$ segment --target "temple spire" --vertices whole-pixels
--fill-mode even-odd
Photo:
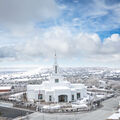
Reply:
[[[57,75],[58,71],[57,58],[56,52],[55,50],[54,62],[54,71]]]

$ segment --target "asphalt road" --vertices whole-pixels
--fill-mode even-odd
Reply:
[[[12,120],[12,119],[17,117],[24,116],[28,113],[29,114],[33,112],[30,112],[22,110],[10,108],[6,107],[1,107],[0,105],[0,109],[1,117],[6,117],[10,119],[8,120]]]
[[[36,112],[32,114],[29,115],[29,120],[106,120],[107,118],[108,117],[113,114],[118,106],[119,100],[120,102],[120,97],[116,97],[118,98],[112,98],[107,100],[102,103],[103,105],[103,107],[98,109],[94,111],[83,113],[67,113],[67,114],[65,113],[49,114]]]

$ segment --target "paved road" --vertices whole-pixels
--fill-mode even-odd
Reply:
[[[26,116],[24,115],[29,114],[34,113],[30,110],[23,109],[21,108],[17,108],[13,107],[13,104],[12,103],[0,102],[0,109],[1,117],[5,117],[10,119],[8,120],[14,120],[12,119],[20,116]],[[1,119],[0,118],[0,120],[1,120]]]
[[[24,116],[28,113],[29,114],[32,112],[29,112],[21,110],[15,109],[4,107],[0,107],[1,118],[2,117],[6,117],[10,119],[11,120],[14,118],[18,117],[19,116]]]
[[[119,100],[120,102],[120,97],[116,97],[118,98],[112,98],[107,100],[103,102],[104,107],[101,108],[94,111],[83,113],[71,113],[67,114],[63,113],[57,114],[59,113],[55,114],[49,114],[36,112],[30,115],[29,116],[29,120],[104,120],[108,117],[113,113],[114,113],[116,109],[118,106]]]

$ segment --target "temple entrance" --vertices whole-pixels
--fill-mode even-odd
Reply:
[[[58,102],[67,102],[68,100],[68,96],[66,95],[61,95],[59,96],[58,97]]]

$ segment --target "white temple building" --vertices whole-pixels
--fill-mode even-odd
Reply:
[[[75,101],[79,99],[81,99],[87,96],[87,89],[84,84],[72,84],[69,82],[64,80],[64,77],[60,75],[59,70],[57,63],[56,53],[55,55],[54,71],[53,73],[50,77],[49,81],[45,81],[41,84],[33,85],[28,85],[27,88],[27,100],[30,101],[37,101],[54,102],[70,102]]]

